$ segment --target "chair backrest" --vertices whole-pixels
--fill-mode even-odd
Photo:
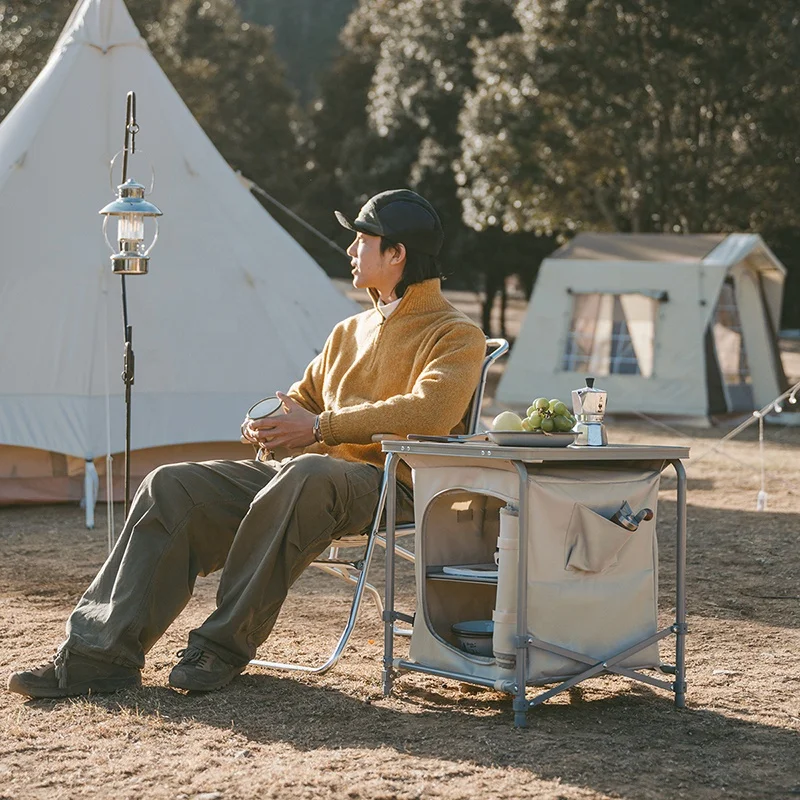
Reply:
[[[487,352],[483,364],[478,385],[474,393],[467,421],[467,433],[476,433],[478,428],[488,372],[492,364],[509,350],[509,344],[507,340],[500,338],[486,338]]]

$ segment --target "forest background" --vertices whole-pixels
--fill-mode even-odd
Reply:
[[[541,259],[578,231],[663,232],[687,233],[739,231],[760,232],[789,270],[781,327],[800,328],[800,9],[779,0],[399,0],[126,0],[131,14],[165,72],[228,163],[340,245],[348,238],[333,219],[332,208],[355,211],[369,195],[388,187],[409,186],[428,196],[441,212],[449,239],[443,261],[452,286],[482,293],[484,329],[490,334],[490,310],[498,297],[504,307],[506,279],[514,274],[529,293]],[[76,0],[0,0],[0,121],[8,113],[42,67]],[[347,275],[348,262],[270,203],[268,209],[333,277]]]

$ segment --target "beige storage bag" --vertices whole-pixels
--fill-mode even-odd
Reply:
[[[660,471],[652,469],[575,465],[530,466],[528,479],[527,604],[527,632],[542,640],[598,660],[606,659],[657,632],[657,554],[654,520],[643,522],[633,534],[609,521],[625,500],[637,512],[646,506],[656,511]],[[498,681],[514,678],[511,631],[516,624],[515,586],[508,585],[503,575],[516,582],[512,547],[500,549],[499,587],[431,580],[429,574],[445,565],[491,562],[500,537],[510,539],[517,535],[513,528],[516,518],[500,510],[508,504],[518,506],[519,482],[517,472],[506,462],[483,462],[451,458],[416,460],[412,454],[407,459],[413,468],[415,482],[417,610],[409,658],[429,666]],[[453,623],[473,619],[491,619],[498,612],[501,636],[493,644],[501,658],[475,656],[461,651],[449,628]],[[528,651],[528,684],[551,683],[585,670],[586,664],[532,647]],[[621,663],[630,668],[659,665],[658,644],[653,644]]]
[[[646,507],[656,511],[660,471],[610,468],[550,468],[532,473],[529,478],[528,597],[528,632],[537,638],[599,660],[609,658],[657,632],[657,545],[654,519],[641,522],[637,531],[629,532],[609,520],[626,500],[636,512]],[[528,681],[534,683],[547,682],[582,671],[586,667],[574,660],[533,648],[529,661]],[[658,644],[652,644],[620,663],[631,668],[659,665]]]

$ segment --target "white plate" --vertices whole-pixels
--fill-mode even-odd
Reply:
[[[518,431],[490,431],[486,433],[492,441],[501,446],[538,447],[564,447],[573,444],[578,434],[574,431],[553,433]]]
[[[464,577],[473,577],[498,578],[498,566],[493,563],[489,564],[459,565],[452,565],[443,566],[442,570],[444,574]]]

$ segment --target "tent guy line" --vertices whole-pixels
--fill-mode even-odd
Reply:
[[[282,211],[342,256],[347,256],[346,250],[325,235],[301,217],[295,212],[268,193],[261,187],[253,181],[245,176],[238,170],[237,174],[247,188],[255,192],[263,197]]]

